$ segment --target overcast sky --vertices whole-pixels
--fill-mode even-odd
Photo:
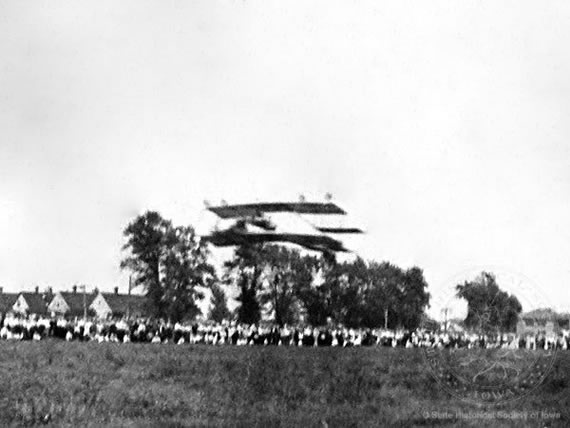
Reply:
[[[196,224],[203,214],[203,201],[296,200],[300,192],[310,200],[322,200],[327,191],[350,213],[350,220],[368,233],[350,240],[350,246],[364,258],[390,261],[404,267],[421,266],[435,297],[459,274],[477,267],[497,266],[531,279],[545,299],[558,309],[570,309],[570,48],[570,3],[566,1],[391,1],[111,1],[0,1],[0,285],[6,290],[30,289],[36,284],[65,290],[77,281],[109,290],[117,284],[126,291],[126,276],[119,271],[123,229],[133,216],[153,208],[178,224]]]

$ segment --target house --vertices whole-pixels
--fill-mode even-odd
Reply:
[[[99,292],[94,298],[89,307],[98,318],[119,318],[127,316],[128,317],[144,317],[148,316],[148,312],[146,308],[147,297],[141,295],[123,294],[118,294],[118,287],[116,287],[113,293],[107,293]]]
[[[34,292],[23,292],[19,293],[12,307],[12,312],[22,315],[47,315],[47,301],[49,298],[47,294],[39,293],[39,289],[37,286]]]
[[[544,334],[548,335],[559,334],[560,332],[569,328],[570,322],[568,314],[558,314],[551,309],[538,309],[521,315],[517,324],[517,334],[521,336],[528,335]]]
[[[12,311],[12,308],[17,299],[18,295],[17,293],[4,293],[2,288],[0,288],[0,317],[3,316]]]
[[[95,298],[97,293],[88,293],[78,292],[75,285],[72,292],[57,292],[49,303],[47,308],[48,312],[55,315],[59,315],[75,317],[83,316],[88,311],[89,307]]]
[[[554,321],[546,319],[538,319],[530,317],[521,317],[517,324],[516,331],[519,336],[529,335],[544,334],[552,334],[554,331]]]

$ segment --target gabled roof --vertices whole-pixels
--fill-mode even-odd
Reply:
[[[0,293],[0,313],[4,314],[12,310],[12,308],[18,296],[18,293]]]
[[[31,292],[22,292],[17,296],[22,296],[25,300],[28,305],[29,309],[28,308],[28,313],[33,314],[43,314],[47,313],[47,306],[48,302],[44,299],[44,295],[39,293]]]
[[[60,292],[59,294],[61,295],[69,307],[70,311],[66,314],[73,315],[83,315],[84,311],[84,296],[87,309],[93,301],[96,295],[95,293],[86,293],[85,295],[81,292]]]
[[[520,317],[525,318],[531,318],[537,320],[554,320],[557,316],[556,312],[549,308],[542,308],[538,309],[535,309],[531,311],[521,314]]]
[[[146,313],[146,304],[147,300],[145,296],[138,295],[134,295],[110,293],[101,293],[107,303],[111,309],[113,314],[125,314],[128,308],[131,313],[137,312],[142,313]]]

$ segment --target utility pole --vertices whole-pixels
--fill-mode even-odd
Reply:
[[[385,320],[384,327],[386,331],[388,328],[388,310],[389,309],[385,308],[384,313]]]
[[[87,317],[87,313],[86,296],[86,285],[82,285],[80,286],[83,290],[83,315],[84,321],[85,321]]]
[[[447,333],[448,319],[448,312],[451,310],[447,307],[445,307],[442,310],[443,315],[444,313],[444,332]]]
[[[129,319],[130,313],[130,299],[132,284],[132,275],[129,275],[128,292],[127,305],[126,318]]]

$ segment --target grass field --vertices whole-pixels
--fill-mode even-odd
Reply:
[[[318,348],[175,346],[176,345],[69,343],[57,341],[33,342],[4,342],[0,343],[0,426],[22,425],[79,426],[259,426],[527,426],[570,426],[570,352],[559,352],[551,373],[539,389],[519,400],[498,406],[480,406],[461,401],[448,394],[428,373],[421,349],[363,348],[354,349]],[[510,420],[456,418],[453,413],[483,412],[557,412],[560,417]],[[443,413],[444,417],[426,417],[426,411],[428,416]]]

